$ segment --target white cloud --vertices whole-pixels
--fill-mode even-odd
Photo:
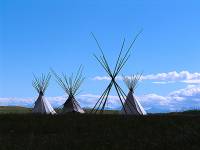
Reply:
[[[170,94],[164,95],[164,96],[153,93],[140,96],[136,96],[136,97],[141,103],[144,108],[149,112],[163,112],[176,111],[180,111],[186,109],[193,109],[200,108],[200,86],[196,85],[189,85],[185,88],[181,89],[168,93]],[[18,106],[33,107],[34,103],[34,102],[36,98],[0,98],[0,105],[3,106]],[[82,107],[93,107],[97,101],[99,99],[100,95],[90,94],[83,94],[79,96],[78,95],[77,99]],[[110,109],[120,109],[121,105],[119,100],[117,96],[111,95],[108,99],[108,104],[105,106]],[[52,105],[56,108],[60,106],[66,101],[67,97],[65,96],[59,96],[57,97],[47,97],[47,98]]]
[[[31,98],[18,98],[14,97],[12,98],[0,98],[0,106],[14,106],[18,105],[22,106],[29,107],[33,104],[33,99]]]
[[[112,79],[110,77],[106,76],[97,76],[91,79],[94,80],[99,80],[100,81],[105,80],[110,81]],[[122,80],[124,78],[122,76],[118,76],[117,75],[116,80]]]
[[[192,85],[187,86],[186,88],[175,91],[171,93],[170,92],[170,96],[174,96],[173,97],[175,96],[188,97],[196,95],[200,95],[200,87],[198,86]]]
[[[150,111],[152,112],[167,111],[180,111],[186,109],[199,109],[200,107],[200,86],[190,85],[186,87],[186,88],[175,91],[172,92],[165,96],[161,96],[156,94],[149,94],[139,97],[144,106],[149,107],[147,106],[151,107]]]
[[[37,98],[19,98],[12,97],[8,98],[0,98],[0,106],[16,106],[29,107],[33,107],[34,105],[34,103]],[[101,95],[89,94],[83,94],[79,96],[77,96],[77,100],[83,108],[84,107],[88,107],[92,108],[95,104],[99,98],[100,96]],[[58,96],[54,97],[45,97],[50,103],[53,107],[57,108],[63,105],[67,98],[66,96]],[[107,108],[114,109],[119,107],[120,105],[120,103],[117,96],[112,96],[111,94],[108,98],[108,101]]]
[[[151,83],[158,84],[165,84],[176,83],[173,81],[155,81]]]
[[[174,71],[166,73],[162,73],[146,75],[141,76],[141,80],[150,80],[153,82],[151,83],[160,84],[165,84],[179,82],[191,84],[200,84],[200,73],[191,73],[188,71],[183,71],[179,72]],[[110,80],[110,78],[106,76],[97,76],[92,79],[94,80],[101,80],[99,81],[106,80]],[[122,80],[122,77],[118,75],[117,80]]]
[[[184,71],[178,72],[174,71],[172,72],[164,73],[154,74],[143,76],[142,77],[143,80],[153,80],[160,81],[160,83],[164,82],[165,80],[165,83],[183,82],[186,83],[199,84],[200,82],[200,73],[191,73],[188,71]]]
[[[77,99],[80,103],[82,107],[90,107],[90,108],[94,107],[94,106],[100,97],[100,95],[90,94],[83,94],[85,95],[80,95]],[[110,95],[108,98],[108,102],[106,106],[107,108],[111,109],[115,109],[120,107],[120,102],[118,97],[116,96]]]
[[[98,81],[105,80],[111,80],[110,77],[106,76],[97,76],[92,79],[93,80],[100,80]]]
[[[190,80],[184,80],[180,82],[191,84],[200,84],[200,79],[192,79]]]
[[[35,100],[38,98],[34,97],[36,98],[21,98],[15,97],[11,97],[9,98],[0,98],[0,106],[16,106],[29,107],[33,107],[34,105]],[[56,107],[60,106],[64,101],[65,100],[67,99],[63,97],[65,96],[59,96],[57,97],[46,97],[51,104]]]

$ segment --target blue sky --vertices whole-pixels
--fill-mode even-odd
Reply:
[[[172,105],[174,109],[200,106],[199,85],[200,59],[200,20],[199,16],[200,12],[200,2],[197,0],[186,1],[182,0],[155,1],[143,0],[112,0],[108,1],[104,0],[89,1],[73,0],[60,0],[56,1],[50,0],[2,0],[0,3],[0,86],[0,98],[4,99],[23,99],[35,97],[37,94],[31,86],[31,82],[33,77],[32,73],[39,74],[48,72],[50,67],[54,68],[57,72],[66,72],[68,75],[77,70],[81,63],[84,67],[84,72],[86,79],[81,89],[83,95],[100,95],[109,81],[103,80],[95,80],[95,77],[101,77],[106,76],[105,72],[93,57],[93,53],[99,54],[98,49],[90,33],[93,32],[100,42],[111,65],[113,66],[121,45],[123,38],[125,37],[128,45],[137,33],[142,29],[144,30],[135,44],[131,57],[124,68],[121,73],[128,75],[138,72],[142,72],[146,78],[140,84],[137,90],[137,95],[146,108],[158,109],[167,98],[167,101],[175,101],[175,97],[169,98],[175,92],[183,92],[182,95],[188,101]],[[63,91],[58,87],[53,79],[47,92],[47,97],[55,97],[63,95]],[[153,101],[159,102],[158,106],[152,107]],[[151,97],[151,94],[165,98],[160,100],[158,97]],[[188,99],[187,95],[188,91],[193,92]],[[127,88],[119,81],[126,92]],[[153,74],[154,79],[147,77]],[[167,102],[166,107],[173,104]],[[84,99],[81,103],[84,105]],[[113,91],[111,94],[116,95]],[[89,98],[85,98],[87,102]],[[147,101],[143,102],[144,98]],[[198,99],[199,101],[192,101]],[[6,104],[2,102],[1,105]]]

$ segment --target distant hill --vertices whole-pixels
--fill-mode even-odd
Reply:
[[[13,113],[30,113],[31,111],[31,109],[29,108],[17,106],[0,106],[0,114]]]
[[[17,114],[24,113],[31,113],[31,108],[24,107],[18,106],[0,106],[0,114],[15,113],[19,113]],[[106,110],[105,109],[104,114],[119,114],[119,111],[117,110]],[[88,113],[92,110],[91,109],[85,108],[84,111],[85,109],[86,113]],[[58,113],[62,111],[60,109],[56,109],[54,110]]]
[[[0,114],[15,113],[31,113],[31,108],[24,107],[18,106],[0,106]],[[186,110],[188,111],[179,112],[163,113],[152,113],[152,114],[150,113],[149,115],[164,115],[162,116],[169,115],[200,115],[200,110]],[[120,111],[118,110],[104,110],[104,114],[120,114]],[[85,108],[83,109],[87,112],[85,113],[90,113],[91,109],[89,108]],[[56,109],[54,110],[58,113],[62,111],[60,109]]]

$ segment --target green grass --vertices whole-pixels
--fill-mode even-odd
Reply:
[[[21,113],[23,114],[0,114],[0,150],[119,150],[157,150],[161,149],[174,150],[200,150],[200,114],[195,114],[185,115],[184,113],[178,114],[172,114],[144,116],[135,116],[107,115],[90,115],[86,114],[82,115],[77,114],[57,115],[52,116],[46,115],[38,115]]]
[[[116,115],[120,114],[120,111],[118,110],[105,110],[104,109],[103,114]],[[90,113],[91,111],[91,109],[84,109],[86,113]],[[101,112],[99,111],[97,111],[97,114]]]
[[[29,113],[32,111],[30,110],[32,109],[23,107],[15,106],[0,106],[0,114],[5,114],[12,113],[16,114],[17,113]]]

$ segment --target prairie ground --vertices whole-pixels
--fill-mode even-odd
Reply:
[[[76,114],[56,115],[52,116],[48,115],[36,115],[29,113],[15,113],[0,114],[0,150],[91,150],[142,150],[157,150],[161,149],[166,150],[200,150],[200,113],[196,111],[191,111],[186,113],[176,113],[145,116],[132,116],[110,115],[92,115],[86,114],[82,115]],[[26,112],[31,112],[28,108]]]

